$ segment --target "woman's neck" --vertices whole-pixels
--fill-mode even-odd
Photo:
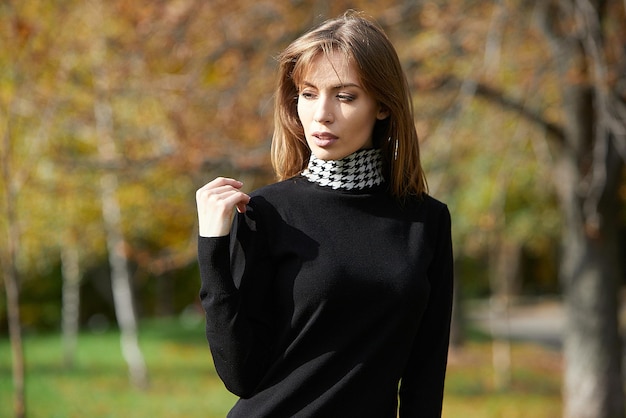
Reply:
[[[382,154],[380,149],[367,149],[357,151],[339,160],[323,160],[311,155],[307,168],[303,171],[302,175],[310,181],[322,186],[329,187],[333,189],[350,190],[356,190],[370,188],[384,183]]]

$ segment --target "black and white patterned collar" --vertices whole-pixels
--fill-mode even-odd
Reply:
[[[358,190],[373,187],[384,183],[383,170],[383,162],[381,150],[377,149],[367,149],[365,150],[360,150],[340,160],[321,160],[311,154],[308,166],[301,174],[310,181],[322,186],[331,187],[332,189],[351,190]]]

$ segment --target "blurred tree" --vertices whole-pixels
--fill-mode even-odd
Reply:
[[[448,203],[453,213],[455,250],[458,260],[491,260],[495,289],[517,289],[515,263],[502,262],[526,253],[548,258],[554,255],[553,242],[562,225],[567,253],[562,270],[572,308],[581,302],[579,314],[589,320],[599,313],[613,319],[616,292],[605,286],[608,272],[587,281],[574,278],[573,272],[610,261],[573,252],[574,247],[600,253],[615,252],[611,210],[619,210],[614,173],[619,171],[621,150],[624,63],[624,5],[617,0],[594,3],[592,12],[584,0],[529,2],[506,0],[479,2],[467,0],[425,1],[363,0],[326,2],[317,0],[284,2],[239,0],[123,1],[90,2],[0,1],[0,66],[0,119],[3,139],[2,218],[0,224],[4,235],[16,237],[12,245],[0,245],[3,271],[19,272],[21,285],[43,288],[36,280],[47,275],[63,253],[65,268],[77,264],[87,273],[107,260],[106,227],[100,205],[99,178],[115,173],[120,228],[132,288],[137,289],[138,314],[174,313],[168,304],[184,284],[175,274],[195,262],[195,213],[192,191],[218,174],[242,178],[249,189],[270,181],[269,154],[275,67],[273,59],[293,38],[317,22],[351,8],[366,10],[386,28],[397,47],[415,93],[416,119],[432,193]],[[110,135],[118,155],[105,163],[98,154],[97,101],[111,115]],[[605,344],[604,359],[613,358],[615,347],[601,327],[617,325],[612,322],[580,321],[572,314],[573,323],[594,325],[594,334],[580,328],[572,334],[596,346]],[[21,320],[28,327],[52,316],[39,302],[22,301]],[[567,364],[593,376],[602,365],[576,359],[570,350]],[[196,300],[197,284],[190,280],[182,298],[188,304]],[[107,57],[96,63],[92,48],[101,41]],[[596,300],[570,297],[589,285]],[[107,87],[97,87],[98,71],[106,71]],[[89,19],[98,3],[101,7],[98,26]],[[464,284],[489,281],[473,273]],[[609,166],[599,163],[603,145],[607,151]],[[578,382],[599,383],[596,378],[575,377]],[[531,20],[541,17],[543,36]],[[584,263],[576,271],[566,259]],[[610,304],[602,303],[602,291],[610,295]],[[555,202],[554,189],[561,203],[562,217]],[[474,262],[486,278],[489,270]],[[92,283],[95,279],[86,273],[83,282]],[[590,409],[599,404],[581,399]],[[580,102],[578,116],[571,110]],[[60,301],[47,302],[60,309]]]
[[[63,69],[42,67],[40,61],[48,52],[45,48],[52,39],[40,34],[37,27],[19,13],[19,6],[11,2],[2,2],[0,6],[0,38],[3,45],[11,45],[10,48],[0,48],[0,66],[4,69],[0,73],[0,135],[2,139],[0,151],[2,174],[0,193],[2,200],[2,217],[0,221],[6,240],[0,247],[0,263],[2,267],[12,354],[12,374],[14,389],[14,415],[23,418],[26,414],[25,369],[20,303],[21,280],[29,273],[26,267],[29,254],[25,247],[29,244],[24,231],[36,224],[26,215],[33,209],[29,194],[35,182],[37,163],[41,158],[50,138],[48,133],[57,111],[58,104],[50,93],[41,87],[35,80],[43,75],[50,81],[62,79]],[[35,117],[35,107],[38,111]]]
[[[618,233],[623,200],[619,193],[623,180],[623,162],[626,155],[626,107],[625,4],[619,1],[557,0],[527,3],[519,1],[477,2],[456,1],[424,3],[419,20],[425,26],[416,44],[427,50],[414,52],[417,83],[429,87],[441,98],[451,86],[458,94],[445,109],[444,118],[433,117],[433,106],[425,111],[429,121],[443,121],[431,137],[437,137],[435,172],[446,172],[440,186],[452,196],[448,201],[455,210],[455,227],[460,250],[504,248],[511,239],[524,245],[541,245],[546,226],[562,226],[562,256],[560,270],[567,315],[565,338],[566,369],[564,391],[565,417],[624,417],[618,315],[620,276]],[[561,220],[555,222],[553,211],[537,202],[550,202],[546,197],[554,189],[560,204]],[[503,26],[503,37],[489,28]],[[510,128],[519,125],[524,135],[517,135]],[[491,181],[480,178],[483,172],[493,177]],[[433,53],[438,55],[429,61],[426,55]],[[546,187],[550,179],[555,189]],[[441,72],[425,71],[436,67]],[[503,166],[503,172],[492,169]]]
[[[546,38],[561,81],[558,85],[562,98],[563,125],[562,134],[552,136],[555,153],[554,178],[564,217],[563,250],[561,275],[565,293],[566,311],[565,350],[566,364],[564,402],[567,418],[625,417],[621,361],[622,351],[619,332],[618,309],[622,272],[620,268],[619,245],[620,208],[622,201],[618,192],[623,180],[623,170],[626,148],[626,69],[625,3],[618,1],[571,0],[540,2],[537,9],[538,22]]]
[[[104,232],[107,245],[116,318],[121,332],[121,351],[128,366],[131,382],[137,387],[145,389],[148,385],[148,374],[144,358],[138,342],[138,325],[126,250],[126,241],[122,227],[122,217],[120,203],[117,196],[119,184],[118,176],[115,170],[107,170],[101,173],[99,180]],[[119,158],[114,139],[116,133],[114,127],[114,116],[110,101],[110,86],[111,80],[109,76],[111,69],[125,70],[126,61],[120,68],[116,68],[117,60],[111,59],[106,42],[108,32],[104,22],[111,22],[101,0],[95,0],[90,3],[90,10],[85,10],[84,16],[94,29],[91,35],[92,43],[90,60],[94,92],[93,97],[93,107],[98,161],[104,166],[112,167],[118,164]]]
[[[16,418],[24,417],[26,413],[25,392],[25,364],[19,303],[20,299],[19,280],[19,274],[16,266],[19,248],[19,234],[17,212],[15,205],[16,197],[18,191],[12,171],[14,155],[9,121],[5,119],[2,146],[0,157],[2,163],[3,185],[3,203],[2,212],[4,220],[4,226],[6,233],[6,242],[0,255],[7,302],[8,324],[11,343],[12,363],[12,376],[14,387],[14,409]]]
[[[79,329],[80,295],[80,283],[81,277],[79,251],[76,242],[70,238],[65,238],[68,240],[61,249],[61,257],[63,284],[62,289],[62,316],[61,325],[63,341],[63,355],[65,366],[71,369],[75,364],[77,340]]]

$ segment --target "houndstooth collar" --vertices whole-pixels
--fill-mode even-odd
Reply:
[[[316,183],[321,186],[326,186],[334,189],[351,190],[368,188],[382,184],[384,180],[382,167],[383,165],[382,154],[379,149],[368,149],[364,150],[360,150],[340,160],[323,160],[319,159],[312,154],[309,161],[308,166],[301,174],[310,181]]]

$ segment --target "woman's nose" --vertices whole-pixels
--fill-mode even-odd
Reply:
[[[331,107],[330,100],[323,98],[318,98],[317,104],[314,115],[314,120],[319,123],[324,124],[328,123],[332,123],[333,119],[333,115]]]

